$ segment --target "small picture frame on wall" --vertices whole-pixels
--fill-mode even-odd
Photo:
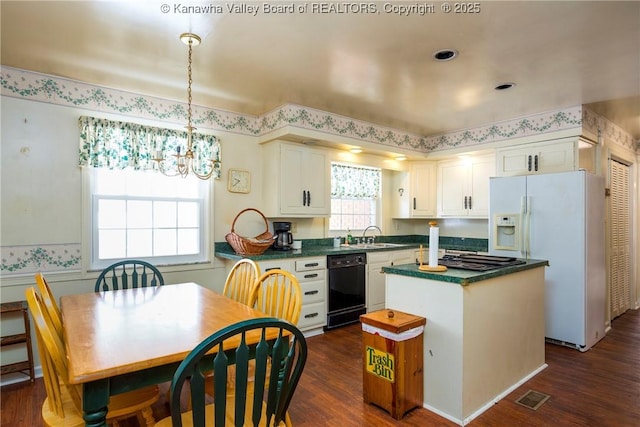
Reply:
[[[238,169],[229,169],[228,176],[228,191],[235,193],[249,193],[251,189],[251,175],[249,171]]]

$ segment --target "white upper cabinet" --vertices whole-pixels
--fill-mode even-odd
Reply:
[[[572,171],[577,168],[577,140],[566,140],[564,141],[557,141],[540,143],[528,144],[519,147],[499,149],[497,152],[497,176],[509,176]]]
[[[265,160],[263,186],[263,207],[265,215],[269,217],[318,217],[330,215],[330,163],[324,151],[299,144],[276,141],[264,145]]]
[[[415,218],[432,217],[436,215],[436,162],[415,162],[411,164],[410,173],[410,200],[411,204],[410,208],[411,216]]]
[[[488,217],[489,187],[489,178],[495,175],[495,154],[476,156],[462,159],[439,161],[437,169],[437,213],[439,217],[469,217],[484,218]]]
[[[398,172],[394,177],[397,194],[393,194],[392,216],[395,218],[432,218],[436,216],[436,162],[430,162],[412,162],[409,172]]]

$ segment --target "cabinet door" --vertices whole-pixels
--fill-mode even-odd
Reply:
[[[530,144],[516,148],[500,149],[497,154],[497,176],[510,176],[571,171],[576,169],[576,140],[565,140],[549,142]]]
[[[488,217],[488,201],[489,177],[495,176],[495,158],[493,154],[474,157],[460,161],[441,161],[438,166],[438,215],[444,217],[448,216],[457,217]]]
[[[330,168],[326,153],[316,150],[311,150],[306,153],[304,164],[303,177],[304,186],[307,192],[307,205],[305,213],[311,214],[315,216],[322,216],[330,214]]]
[[[382,271],[382,267],[391,265],[392,261],[392,251],[384,251],[382,252],[369,252],[367,258],[367,280],[366,299],[367,313],[385,308],[385,275]]]
[[[411,217],[417,218],[426,217],[434,217],[436,214],[436,163],[432,162],[419,162],[412,164],[410,172],[411,186]]]
[[[289,145],[283,144],[281,148],[281,159],[280,163],[281,175],[280,183],[281,187],[281,204],[280,209],[281,213],[286,214],[304,213],[306,206],[305,207],[306,198],[303,192],[307,189],[304,187],[303,178],[305,174],[304,167],[305,153],[301,148]]]
[[[410,172],[406,171],[393,171],[391,174],[391,191],[385,200],[391,200],[391,218],[411,218],[412,204],[411,206]]]
[[[487,218],[489,213],[489,178],[495,175],[495,157],[492,155],[474,158],[470,168],[470,181],[469,183],[470,189],[467,207],[469,216]]]
[[[281,195],[280,214],[287,214],[306,215],[313,216],[330,215],[329,172],[328,160],[325,153],[319,150],[315,150],[302,146],[282,144],[280,165],[281,173],[280,181],[281,189]]]
[[[399,265],[406,264],[415,263],[416,259],[415,252],[417,252],[413,249],[406,249],[408,250],[394,251],[393,256],[392,265]]]
[[[576,170],[575,161],[576,157],[575,148],[576,144],[572,141],[558,143],[548,144],[538,147],[534,153],[533,168],[535,173],[551,173]]]
[[[465,197],[468,196],[468,167],[459,161],[444,161],[439,163],[438,168],[438,216],[467,216],[467,209],[465,205]]]
[[[530,153],[531,149],[528,147],[523,148],[518,148],[498,150],[497,155],[497,176],[510,176],[525,175],[530,173],[529,166]]]

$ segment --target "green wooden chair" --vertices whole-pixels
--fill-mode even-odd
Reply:
[[[113,264],[104,269],[98,277],[95,286],[95,292],[142,287],[151,287],[164,285],[164,280],[158,268],[148,262],[140,260],[124,260]]]
[[[176,370],[170,388],[170,406],[171,416],[159,421],[156,427],[209,426],[284,426],[286,413],[304,368],[307,357],[306,339],[297,327],[288,322],[274,318],[260,318],[234,324],[215,333],[200,343],[184,360]],[[185,383],[189,384],[191,411],[181,413],[181,394]],[[215,390],[212,404],[207,404],[204,386],[205,378],[213,378]],[[227,384],[229,367],[235,365],[235,372],[233,392],[228,394]],[[250,361],[255,361],[255,377],[251,380],[248,374]],[[207,353],[216,348],[215,357]],[[246,344],[257,342],[253,345]],[[209,375],[213,371],[213,377]]]

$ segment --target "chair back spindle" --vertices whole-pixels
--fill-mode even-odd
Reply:
[[[290,272],[278,269],[272,269],[262,274],[258,279],[251,295],[249,305],[270,316],[276,317],[287,321],[295,325],[299,319],[302,301],[302,292],[297,278]]]
[[[252,290],[256,280],[260,275],[260,269],[258,265],[255,261],[245,258],[243,258],[236,263],[228,274],[223,291],[224,295],[234,300],[242,303],[248,305]]]
[[[98,277],[96,281],[95,292],[123,289],[160,286],[164,285],[164,280],[162,275],[158,268],[148,262],[140,260],[124,260],[113,264],[104,269]]]
[[[211,335],[194,348],[177,369],[172,381],[170,391],[171,398],[170,407],[172,416],[156,424],[161,427],[171,425],[175,427],[186,425],[200,427],[215,425],[240,426],[248,425],[261,426],[284,425],[287,411],[305,365],[307,357],[306,340],[298,328],[290,323],[276,318],[260,318],[234,324]],[[210,377],[213,370],[214,392],[214,404],[207,404],[204,387],[205,379]],[[192,411],[181,413],[181,393],[185,385],[189,388]],[[235,376],[231,379],[234,383],[233,392],[229,394],[228,381],[228,369],[235,365]],[[249,378],[250,363],[255,367],[254,378]],[[215,356],[210,355],[212,350],[216,351]]]
[[[61,311],[55,297],[54,296],[47,281],[41,273],[36,273],[35,276],[37,286],[39,291],[40,291],[41,301],[48,314],[52,324],[56,332],[62,341],[64,338],[64,331],[62,321],[62,316]]]

